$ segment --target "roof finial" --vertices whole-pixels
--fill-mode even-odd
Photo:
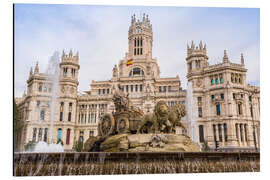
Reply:
[[[30,72],[29,76],[32,76],[33,72],[32,67],[30,68]]]
[[[38,74],[39,72],[38,62],[37,60],[34,72],[34,74]]]
[[[229,61],[226,50],[224,50],[224,54],[223,61],[225,63],[229,62]]]
[[[69,56],[70,57],[72,57],[73,53],[72,54],[72,49],[70,49]]]
[[[241,64],[244,65],[244,60],[243,53],[241,53]]]

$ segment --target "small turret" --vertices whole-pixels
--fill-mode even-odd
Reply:
[[[113,72],[113,78],[117,78],[118,76],[118,70],[117,65],[114,65]]]
[[[228,63],[229,61],[226,50],[224,50],[224,52],[223,63]]]
[[[70,48],[69,57],[72,57],[73,55],[73,53],[71,49]]]
[[[196,46],[195,48],[195,45],[193,41],[192,40],[191,45],[190,47],[188,43],[187,46],[187,56],[189,56],[193,54],[201,54],[206,56],[207,52],[206,51],[206,44],[203,45],[202,41],[200,41],[199,46],[200,47]]]
[[[35,71],[34,69],[34,74],[38,74],[39,73],[39,69],[38,62],[36,62]]]
[[[244,65],[244,60],[243,53],[241,53],[241,65]]]

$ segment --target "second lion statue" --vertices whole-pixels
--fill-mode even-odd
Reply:
[[[178,104],[174,106],[170,107],[169,108],[165,101],[160,101],[155,105],[154,112],[155,113],[150,114],[146,114],[143,118],[141,123],[137,131],[137,133],[175,133],[176,129],[175,130],[176,126],[179,126],[185,129],[185,126],[181,122],[181,118],[185,116],[186,114],[186,110],[184,105],[182,104]]]

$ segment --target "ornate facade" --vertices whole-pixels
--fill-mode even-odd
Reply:
[[[144,15],[142,20],[136,19],[134,14],[131,19],[131,23],[128,33],[128,51],[125,55],[124,59],[120,60],[119,64],[114,66],[112,72],[112,77],[104,81],[92,81],[90,90],[83,93],[78,93],[79,54],[73,55],[72,50],[67,55],[64,51],[61,57],[59,83],[59,88],[54,116],[53,143],[61,139],[66,150],[71,150],[77,140],[85,142],[90,136],[97,136],[98,119],[105,113],[109,113],[114,111],[114,105],[112,101],[112,96],[115,90],[120,87],[124,92],[128,94],[134,106],[138,107],[145,113],[151,112],[156,102],[163,100],[170,106],[180,103],[185,103],[186,99],[186,90],[181,89],[181,83],[178,76],[167,78],[160,77],[160,69],[156,59],[152,58],[153,35],[152,26],[148,17]],[[187,78],[193,85],[193,95],[195,106],[198,111],[196,116],[195,133],[195,141],[199,143],[207,141],[210,147],[215,147],[216,141],[220,141],[219,146],[226,148],[253,148],[254,146],[252,133],[254,128],[256,132],[257,144],[259,144],[259,88],[247,85],[246,82],[246,75],[247,69],[245,69],[243,55],[241,58],[241,64],[231,64],[225,52],[223,62],[217,65],[208,65],[208,58],[206,52],[206,46],[203,47],[201,42],[197,48],[192,42],[191,47],[187,46],[187,58],[186,58],[188,70]],[[21,151],[29,141],[48,141],[48,131],[50,124],[50,116],[51,84],[46,75],[48,74],[40,73],[37,64],[34,71],[30,70],[29,78],[27,81],[27,91],[22,98],[17,98],[21,120],[23,124],[20,147]],[[180,130],[176,133],[191,133],[189,122],[186,119],[187,132]]]

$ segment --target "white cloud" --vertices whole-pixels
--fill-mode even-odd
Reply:
[[[210,23],[212,17],[203,21],[196,19],[202,15],[206,16],[204,10],[200,11],[200,8],[193,9],[185,8],[141,7],[109,7],[99,6],[95,8],[87,6],[76,6],[73,10],[73,6],[68,6],[64,14],[60,14],[58,19],[58,14],[46,17],[44,21],[32,21],[26,18],[14,23],[18,28],[15,34],[15,96],[21,96],[26,87],[26,81],[28,77],[30,66],[34,66],[36,61],[39,60],[40,71],[44,72],[46,68],[49,58],[55,50],[62,52],[63,48],[67,52],[71,48],[76,51],[79,51],[79,62],[81,67],[79,73],[79,90],[83,91],[88,90],[91,80],[106,80],[111,78],[113,65],[118,63],[128,49],[128,30],[130,22],[130,16],[134,13],[136,13],[137,18],[142,11],[148,13],[153,26],[154,39],[153,46],[153,57],[157,57],[161,70],[161,76],[174,76],[179,75],[182,82],[182,87],[186,88],[186,44],[192,40],[199,44],[199,39],[207,43],[208,55],[210,64],[221,62],[223,55],[223,50],[227,48],[229,58],[240,63],[240,53],[243,52],[246,60],[246,65],[248,69],[248,81],[259,81],[259,41],[250,41],[247,33],[243,33],[233,30],[229,23],[219,23],[213,20],[213,24]],[[31,33],[25,31],[30,29]]]

